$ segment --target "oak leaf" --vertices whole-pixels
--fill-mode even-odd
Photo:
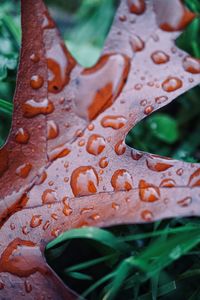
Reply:
[[[160,0],[148,1],[122,0],[101,56],[96,65],[86,69],[78,65],[63,43],[55,24],[41,0],[22,0],[22,30],[23,34],[21,55],[14,101],[14,112],[11,132],[8,141],[0,151],[0,221],[1,227],[0,250],[0,299],[7,299],[68,299],[74,299],[78,296],[65,286],[46,263],[43,255],[46,244],[62,232],[85,225],[102,226],[130,223],[147,222],[169,217],[199,215],[199,204],[200,168],[198,164],[191,164],[137,151],[125,145],[124,140],[130,129],[142,119],[156,110],[169,103],[178,96],[200,83],[200,62],[175,46],[175,40],[181,32],[195,17],[179,0]]]

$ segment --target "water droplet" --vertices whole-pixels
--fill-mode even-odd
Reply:
[[[75,132],[75,137],[82,137],[84,134],[83,130],[79,129]]]
[[[140,180],[139,185],[139,195],[141,200],[145,202],[154,202],[158,200],[159,200],[160,196],[160,192],[159,188],[152,184],[150,184],[143,180]]]
[[[22,228],[22,232],[24,235],[28,235],[30,232],[30,230],[26,227],[28,226],[23,226]]]
[[[160,186],[160,187],[164,187],[171,188],[176,186],[176,184],[175,180],[168,178],[170,179],[165,179],[161,181]]]
[[[58,125],[54,122],[56,121],[51,120],[48,120],[47,123],[47,139],[53,139],[57,137],[59,133]]]
[[[92,194],[97,192],[97,187],[99,183],[99,181],[98,176],[96,171],[93,167],[89,166],[83,166],[76,169],[72,172],[70,184],[74,195],[77,196],[82,196]]]
[[[132,189],[133,187],[132,176],[127,172],[128,171],[124,169],[120,169],[115,171],[111,179],[111,185],[113,186],[114,190],[118,191],[122,191],[123,190],[128,191]]]
[[[151,114],[153,112],[154,108],[152,105],[147,106],[144,110],[144,114],[147,115]]]
[[[58,201],[57,198],[57,196],[55,190],[50,189],[46,189],[43,193],[42,196],[42,203],[45,204],[49,204],[54,203]]]
[[[45,29],[51,29],[55,27],[55,23],[54,22],[51,18],[48,12],[49,11],[45,11],[43,14],[42,28]]]
[[[116,210],[119,210],[120,207],[117,203],[113,202],[112,203],[112,208]]]
[[[86,149],[88,152],[89,153],[93,155],[98,155],[103,152],[103,149],[104,151],[106,145],[105,140],[102,136],[95,134],[93,135],[91,135],[88,140],[87,144]]]
[[[49,160],[52,161],[56,160],[55,159],[64,157],[68,155],[71,151],[66,144],[64,144],[57,146],[57,147],[50,151],[49,155],[47,156],[49,156]]]
[[[163,64],[168,62],[170,58],[169,55],[168,56],[165,52],[161,51],[156,51],[152,53],[151,58],[155,64]]]
[[[94,129],[94,124],[92,123],[90,123],[87,128],[89,131],[95,130]]]
[[[144,221],[149,222],[151,222],[153,219],[153,213],[149,210],[143,210],[141,213],[141,217]]]
[[[176,172],[176,173],[178,176],[182,176],[184,171],[182,168],[179,168]]]
[[[109,159],[106,157],[102,157],[99,162],[99,166],[102,168],[106,168],[107,167],[109,163]]]
[[[40,226],[42,222],[42,216],[40,215],[34,215],[31,220],[30,222],[30,226],[33,228]]]
[[[31,78],[30,82],[30,86],[34,89],[38,89],[42,87],[44,83],[44,80],[42,76],[38,75],[33,75]]]
[[[34,53],[30,55],[30,58],[32,62],[36,63],[40,61],[40,56],[37,54]]]
[[[143,85],[138,83],[138,85],[137,83],[134,87],[134,89],[138,91],[142,89]]]
[[[19,128],[16,133],[15,136],[15,141],[20,144],[27,144],[29,140],[30,136],[27,130],[22,128]]]
[[[183,63],[183,67],[185,70],[186,71],[193,74],[199,74],[200,72],[200,60],[198,59],[193,58],[193,57],[188,56],[184,58]]]
[[[54,107],[53,103],[46,98],[43,101],[39,102],[37,102],[33,99],[27,100],[24,104],[23,102],[22,107],[24,114],[25,117],[30,118],[34,117],[40,114],[44,114],[44,115],[52,113],[54,111]]]
[[[22,178],[26,178],[29,174],[32,168],[32,165],[30,163],[27,163],[23,164],[17,168],[15,173]]]
[[[182,30],[194,19],[195,15],[195,14],[189,11],[186,6],[183,5],[182,1],[178,0],[173,0],[163,1],[155,0],[154,3],[154,7],[156,14],[157,21],[160,28],[166,31],[177,31]]]
[[[130,12],[138,15],[143,14],[146,8],[145,0],[128,0],[128,2],[127,0]]]
[[[91,219],[95,221],[99,220],[100,219],[100,215],[98,214],[94,214],[90,216]]]
[[[72,210],[68,203],[68,199],[69,198],[65,197],[63,199],[64,208],[63,209],[63,214],[66,216],[68,216],[72,214]]]
[[[52,219],[57,220],[58,220],[58,215],[56,213],[52,213],[51,215]]]
[[[121,22],[125,22],[127,19],[126,15],[121,15],[120,14],[119,19]]]
[[[131,150],[131,155],[132,159],[137,161],[142,158],[143,155],[144,154],[134,149]]]
[[[20,277],[27,277],[36,272],[39,272],[45,274],[46,272],[46,268],[43,263],[43,258],[41,254],[40,248],[36,246],[36,244],[31,241],[23,240],[17,238],[11,242],[4,251],[1,256],[0,263],[0,272],[7,272]]]
[[[167,101],[168,99],[168,97],[166,96],[160,96],[155,98],[155,102],[158,104],[161,104]]]
[[[103,55],[94,67],[85,69],[80,75],[74,83],[76,85],[75,88],[76,93],[75,98],[75,111],[79,116],[88,120],[93,120],[101,113],[106,109],[111,106],[120,93],[124,85],[129,72],[130,64],[129,60],[126,56],[119,54]]]
[[[162,172],[172,167],[174,165],[160,161],[156,160],[158,159],[153,159],[153,157],[150,159],[148,159],[146,160],[147,166],[150,170],[157,172]]]
[[[80,213],[81,215],[84,214],[89,213],[95,208],[93,207],[89,207],[81,209]]]
[[[200,168],[198,169],[193,173],[191,175],[189,179],[188,186],[192,187],[196,187],[200,186]]]
[[[105,116],[101,121],[101,125],[106,128],[109,127],[110,127],[116,130],[121,128],[125,125],[127,121],[125,117],[121,116]]]
[[[123,155],[125,152],[126,151],[126,147],[123,140],[121,141],[119,141],[115,146],[115,153],[118,155]]]
[[[59,235],[60,231],[60,229],[59,228],[55,228],[51,231],[51,235],[54,237],[57,237]]]
[[[14,230],[15,229],[15,225],[16,224],[12,223],[10,225],[11,230]]]
[[[51,224],[49,220],[47,220],[43,226],[43,229],[44,231],[48,229],[50,225]]]
[[[132,48],[133,52],[138,52],[143,50],[145,45],[143,40],[138,36],[136,35],[132,35],[130,39],[130,44]]]
[[[192,202],[192,198],[190,197],[186,197],[182,199],[178,201],[177,200],[177,204],[182,207],[188,207]]]
[[[79,146],[82,147],[85,145],[85,140],[83,139],[81,139],[78,143]]]
[[[164,89],[167,92],[172,92],[182,87],[182,82],[179,78],[175,77],[168,77],[162,84],[163,91]]]
[[[140,101],[140,105],[142,106],[146,106],[147,102],[147,99],[144,99]]]
[[[46,179],[47,178],[47,174],[46,171],[44,171],[40,174],[42,175],[39,175],[38,179],[35,184],[38,185],[42,184]]]
[[[26,293],[30,293],[32,290],[32,286],[28,280],[25,280],[24,284]]]

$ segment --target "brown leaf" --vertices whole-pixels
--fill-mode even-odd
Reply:
[[[137,151],[126,146],[124,142],[125,136],[133,126],[145,117],[174,99],[200,82],[200,72],[199,61],[190,57],[183,51],[175,47],[174,41],[183,29],[196,16],[185,8],[179,0],[167,1],[122,0],[107,40],[101,57],[95,66],[86,70],[76,63],[62,41],[54,23],[41,0],[22,0],[22,27],[23,35],[21,55],[14,105],[12,129],[7,143],[0,151],[0,218],[1,224],[0,257],[0,297],[8,299],[22,299],[25,294],[26,299],[74,299],[78,296],[65,287],[46,263],[43,254],[46,244],[63,231],[85,225],[100,226],[108,226],[116,224],[147,222],[169,217],[199,215],[199,165],[181,162]]]

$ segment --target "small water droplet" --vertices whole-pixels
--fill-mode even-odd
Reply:
[[[43,192],[42,197],[42,203],[45,204],[49,204],[54,203],[58,201],[56,195],[57,197],[55,190],[49,189],[47,189]]]
[[[40,56],[38,54],[34,53],[30,55],[30,60],[35,63],[39,62],[40,60]]]
[[[130,44],[132,48],[133,52],[138,52],[143,50],[145,45],[143,40],[138,36],[136,35],[132,35],[130,39]]]
[[[152,53],[151,58],[155,64],[163,64],[168,62],[170,58],[169,55],[168,55],[163,51],[156,51]]]
[[[182,176],[184,171],[183,168],[179,168],[176,172],[176,173],[178,176]]]
[[[155,102],[158,104],[161,104],[167,101],[168,99],[168,97],[166,96],[160,96],[155,98]]]
[[[151,114],[153,112],[154,108],[152,105],[147,106],[144,110],[144,114],[147,115]]]
[[[31,220],[30,222],[30,226],[33,228],[40,226],[42,222],[42,216],[40,215],[34,215]]]
[[[26,178],[29,174],[32,168],[32,165],[30,163],[27,163],[23,164],[17,168],[15,173],[22,178]]]
[[[27,144],[29,140],[30,136],[27,130],[22,128],[19,128],[16,133],[15,136],[15,141],[20,144]]]
[[[171,188],[176,186],[176,184],[175,180],[168,178],[170,179],[165,179],[161,181],[160,186],[160,187],[164,187]]]
[[[182,199],[178,201],[177,200],[177,204],[182,207],[188,207],[192,202],[192,198],[190,197],[186,197]]]
[[[99,162],[99,166],[102,168],[106,168],[107,167],[109,163],[109,159],[106,157],[102,157]]]
[[[120,207],[117,203],[113,202],[112,203],[112,208],[116,210],[119,210]]]
[[[145,0],[127,0],[130,12],[131,13],[133,13],[139,15],[143,14],[146,8]]]
[[[199,74],[200,72],[200,60],[189,56],[188,56],[184,58],[183,62],[183,66],[184,70],[190,73],[195,74]]]
[[[123,155],[125,152],[126,151],[126,147],[123,140],[121,141],[119,141],[115,146],[115,153],[118,155]]]
[[[160,192],[159,188],[152,184],[150,184],[143,180],[140,180],[139,185],[139,191],[140,199],[145,202],[154,202],[160,199]]]
[[[31,78],[30,82],[30,86],[34,89],[38,89],[42,87],[44,83],[44,80],[42,76],[38,75],[33,75]]]
[[[151,222],[153,219],[153,213],[149,210],[143,210],[141,213],[141,217],[144,221],[149,222]]]
[[[116,130],[121,128],[125,125],[127,121],[125,117],[121,116],[105,116],[101,121],[101,125],[106,128],[109,127],[110,127]]]
[[[25,280],[24,284],[26,293],[30,293],[32,290],[32,286],[28,280]]]
[[[47,139],[50,140],[48,139],[53,139],[57,137],[59,133],[58,125],[54,122],[56,121],[50,120],[48,120],[47,123]]]

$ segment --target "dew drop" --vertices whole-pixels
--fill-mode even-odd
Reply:
[[[43,226],[43,229],[44,231],[48,229],[50,225],[51,224],[49,220],[47,220]]]
[[[31,78],[30,82],[30,86],[34,89],[38,89],[42,87],[44,83],[44,80],[42,76],[38,75],[33,75]]]
[[[30,226],[33,228],[40,226],[42,222],[42,216],[40,215],[34,215],[31,220],[30,222]]]
[[[143,14],[146,8],[145,0],[127,0],[130,12],[131,13],[133,13],[139,15]]]
[[[158,104],[161,104],[167,101],[168,99],[168,97],[166,96],[160,96],[155,98],[155,102]]]
[[[132,159],[137,161],[142,158],[143,154],[143,153],[138,151],[134,149],[131,150],[131,155]]]
[[[144,114],[147,115],[151,114],[153,112],[154,108],[152,105],[147,106],[144,110]]]
[[[102,168],[106,168],[107,167],[109,163],[109,159],[106,157],[102,157],[99,162],[99,166]]]
[[[182,176],[184,171],[183,168],[179,168],[176,172],[176,173],[178,176]]]
[[[105,140],[102,136],[95,134],[94,134],[90,136],[88,140],[86,148],[87,152],[91,154],[96,156],[97,155],[98,155],[103,152],[103,149],[104,151],[106,145]]]
[[[190,73],[195,74],[199,74],[200,72],[200,60],[198,59],[193,58],[193,57],[188,56],[184,58],[183,62],[183,66],[184,70]]]
[[[36,63],[40,61],[40,56],[37,54],[34,53],[30,55],[30,60],[35,63]]]
[[[63,199],[64,208],[63,209],[63,214],[66,216],[70,216],[72,213],[72,209],[69,205],[68,203],[68,199],[69,198],[65,197]]]
[[[119,210],[120,207],[117,203],[113,202],[112,203],[112,208],[116,210]]]
[[[97,192],[97,189],[99,182],[98,176],[96,171],[93,167],[89,166],[83,166],[76,169],[72,172],[70,184],[74,195],[77,196],[82,196],[92,194]]]
[[[165,179],[161,181],[160,186],[160,187],[164,187],[171,188],[176,186],[176,184],[175,180],[171,179]]]
[[[188,207],[192,202],[192,198],[190,197],[186,197],[182,199],[178,201],[177,200],[177,204],[182,207]]]
[[[43,192],[42,197],[42,203],[45,204],[49,204],[54,203],[58,201],[56,195],[57,197],[55,190],[51,189],[47,189]]]
[[[58,145],[57,147],[50,151],[50,152],[48,156],[49,156],[49,160],[52,161],[56,160],[56,159],[64,157],[68,155],[71,151],[67,146],[66,144],[60,144],[62,145]]]
[[[153,159],[147,159],[146,162],[148,168],[153,171],[158,172],[162,172],[172,167],[173,165],[168,163],[162,162],[152,158]]]
[[[153,219],[153,213],[149,210],[143,210],[141,213],[141,217],[144,221],[149,222],[151,222]]]
[[[26,178],[29,174],[32,168],[32,165],[30,163],[26,163],[24,164],[23,164],[16,169],[16,175],[20,176],[22,178]]]
[[[23,102],[22,107],[24,114],[25,117],[30,118],[34,117],[40,114],[44,114],[44,115],[52,113],[54,110],[54,106],[52,102],[46,98],[43,101],[39,102],[37,102],[33,99],[27,100],[24,104]]]
[[[15,141],[20,144],[27,144],[29,140],[30,136],[27,130],[23,129],[24,128],[19,128],[16,133],[15,136]]]
[[[54,139],[58,136],[59,132],[58,125],[54,122],[56,121],[50,120],[48,120],[47,123],[47,136],[48,140],[50,139]]]
[[[169,59],[169,54],[168,56],[165,52],[161,51],[156,51],[152,53],[151,57],[152,61],[156,64],[163,64],[168,62],[170,58]]]
[[[122,191],[123,190],[128,191],[132,189],[133,187],[132,177],[128,172],[128,171],[124,169],[120,169],[115,171],[111,179],[111,185],[113,186],[114,190],[118,191]]]
[[[138,52],[143,50],[145,45],[143,40],[138,36],[136,35],[132,35],[130,39],[130,44],[132,48],[133,52]]]
[[[106,128],[109,127],[110,127],[116,130],[121,128],[125,125],[127,121],[125,117],[121,116],[105,116],[101,121],[101,125]]]
[[[168,77],[162,84],[163,91],[164,89],[167,92],[172,92],[182,87],[182,85],[183,85],[181,80],[179,78],[175,77]]]
[[[154,202],[160,199],[160,192],[159,188],[152,184],[150,184],[143,180],[140,180],[139,185],[139,195],[141,200],[145,202]]]
[[[121,141],[119,141],[115,146],[115,153],[118,155],[123,155],[125,152],[126,151],[126,147],[123,140]]]
[[[189,179],[188,186],[192,187],[196,187],[200,186],[200,168],[198,169],[193,173],[191,175]]]

